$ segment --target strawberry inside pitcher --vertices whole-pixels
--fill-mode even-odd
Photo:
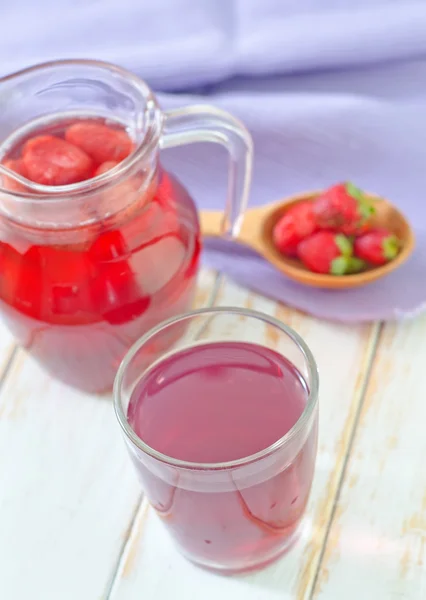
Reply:
[[[164,319],[187,310],[191,307],[200,252],[200,239],[197,215],[193,201],[178,181],[159,167],[148,188],[137,175],[118,177],[107,183],[91,205],[92,222],[64,230],[62,225],[45,229],[16,223],[12,218],[0,217],[0,300],[6,322],[19,341],[55,376],[70,384],[90,392],[100,392],[111,388],[117,367],[128,349],[145,331]],[[73,119],[39,127],[5,141],[3,146],[2,163],[29,181],[47,186],[65,186],[82,182],[116,169],[133,153],[136,144],[123,126],[98,119]],[[25,193],[24,185],[10,177],[3,177],[2,188],[13,192]],[[105,213],[105,206],[126,207],[122,210],[117,209],[112,217]],[[46,201],[42,194],[34,202]]]

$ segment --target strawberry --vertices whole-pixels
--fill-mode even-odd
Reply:
[[[276,247],[282,254],[291,257],[296,257],[298,244],[304,239],[314,233],[317,229],[316,222],[313,213],[313,206],[312,202],[304,201],[297,204],[289,209],[277,222],[273,230],[273,240]]]
[[[94,174],[95,177],[103,174],[116,167],[119,163],[118,161],[105,161],[99,165]]]
[[[141,289],[131,264],[132,254],[121,232],[117,231],[104,231],[94,242],[89,250],[88,256],[98,274],[91,284],[92,304],[102,316],[106,322],[115,325],[126,323],[142,315],[149,307],[151,303],[151,297]]]
[[[8,159],[3,162],[4,166],[12,171],[21,175],[24,177],[28,177],[27,171],[23,162],[21,159]],[[3,183],[5,188],[12,191],[25,191],[25,187],[14,179],[5,176],[1,179],[3,179]]]
[[[70,143],[78,147],[91,157],[98,164],[110,161],[122,162],[133,150],[133,143],[125,130],[110,127],[102,123],[87,121],[79,121],[69,126],[65,133],[65,140]]]
[[[329,231],[319,231],[299,243],[298,249],[298,255],[300,259],[307,268],[314,272],[325,274],[341,275],[354,273],[360,271],[364,266],[363,261],[358,258],[353,258],[353,246],[350,240],[345,235],[336,233]]]
[[[336,231],[348,235],[355,235],[359,233],[364,229],[374,212],[374,207],[362,191],[351,183],[347,182],[336,185],[330,188],[317,198],[314,204],[313,213],[319,228]]]
[[[72,184],[90,178],[93,172],[93,164],[92,160],[84,151],[62,139],[49,135],[40,135],[29,139],[23,147],[22,160],[29,179],[37,183],[52,186]]]
[[[400,249],[400,241],[397,236],[388,230],[384,229],[374,229],[356,238],[354,245],[354,250],[357,257],[373,265],[378,266],[382,265],[390,261],[396,257]]]

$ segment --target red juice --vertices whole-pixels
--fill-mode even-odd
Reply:
[[[128,422],[141,440],[157,451],[171,458],[192,463],[223,463],[240,460],[265,450],[291,430],[303,413],[309,394],[305,381],[294,365],[274,350],[252,343],[226,341],[197,345],[170,355],[154,365],[137,384],[128,406]],[[234,565],[237,570],[257,563],[260,556],[266,562],[284,551],[294,538],[306,506],[312,481],[316,450],[317,431],[316,424],[291,455],[278,451],[262,458],[256,457],[243,473],[232,465],[224,466],[214,480],[206,480],[213,467],[190,466],[182,471],[163,470],[152,462],[135,461],[149,500],[187,557],[206,566]]]
[[[54,376],[69,384],[90,392],[102,392],[111,388],[117,368],[128,349],[142,334],[161,321],[189,309],[193,301],[200,250],[200,238],[197,214],[193,201],[177,180],[156,165],[146,185],[142,185],[147,169],[142,167],[126,178],[120,177],[100,191],[93,201],[81,202],[81,221],[71,226],[57,226],[52,202],[52,226],[25,225],[0,216],[0,309],[4,320],[19,342]],[[133,142],[122,126],[108,121],[107,137],[82,136],[81,129],[105,128],[104,120],[96,119],[55,120],[43,127],[31,125],[4,142],[1,160],[5,165],[36,183],[47,185],[66,185],[93,178],[117,166],[134,148]],[[21,191],[19,183],[11,179],[2,183],[4,187],[14,192]]]

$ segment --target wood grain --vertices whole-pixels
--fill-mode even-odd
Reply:
[[[362,410],[354,445],[320,571],[314,597],[323,600],[335,599],[358,600],[362,598],[378,600],[423,600],[426,596],[426,470],[425,466],[426,446],[425,424],[426,420],[425,363],[426,315],[410,322],[387,325],[384,330]]]
[[[369,364],[374,352],[378,330],[376,326],[349,327],[321,322],[277,305],[271,301],[249,292],[231,283],[225,283],[217,300],[222,305],[237,305],[250,307],[276,316],[297,330],[305,339],[315,354],[319,365],[321,381],[320,408],[320,441],[316,475],[304,531],[300,540],[290,554],[260,573],[229,578],[219,577],[192,566],[179,556],[163,528],[145,502],[141,505],[122,558],[110,595],[110,600],[132,600],[138,596],[148,600],[179,597],[188,600],[215,600],[222,598],[237,600],[266,600],[280,598],[307,600],[311,594],[336,496],[340,483],[348,446],[352,438]],[[274,345],[274,334],[266,328],[257,332],[257,341],[265,340]]]
[[[110,399],[80,394],[52,380],[20,350],[4,383],[0,396],[2,411],[0,422],[0,559],[1,566],[0,598],[18,599],[32,597],[47,600],[97,599],[107,586],[126,534],[130,516],[136,509],[140,495],[139,486],[129,464],[114,417]]]
[[[12,336],[7,329],[4,324],[0,321],[0,381],[1,381],[8,366],[11,359],[13,353],[16,347]]]

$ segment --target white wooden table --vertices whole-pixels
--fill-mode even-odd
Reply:
[[[284,558],[260,573],[226,578],[197,569],[181,558],[143,499],[109,400],[80,394],[50,379],[23,351],[16,348],[8,332],[0,325],[0,600],[271,600],[276,599],[367,600],[425,600],[426,594],[426,397],[425,376],[426,316],[400,324],[374,324],[370,326],[343,326],[315,320],[226,282],[220,292],[218,304],[248,306],[274,315],[297,330],[306,339],[318,361],[321,376],[319,456],[305,531],[295,548]],[[204,304],[214,280],[214,273],[202,273],[198,303]]]

